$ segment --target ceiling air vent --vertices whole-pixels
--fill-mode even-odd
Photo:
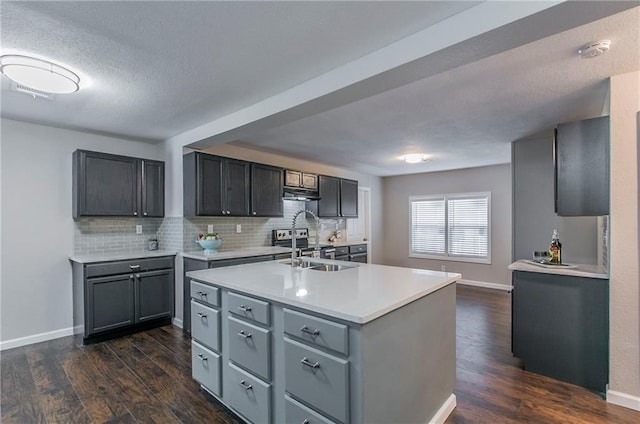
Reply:
[[[12,87],[15,91],[30,95],[35,98],[41,98],[50,100],[55,96],[51,93],[40,90],[28,87],[17,83],[12,83]]]

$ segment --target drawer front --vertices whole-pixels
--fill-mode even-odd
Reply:
[[[201,343],[218,352],[220,352],[220,312],[192,300],[191,303],[191,313],[192,337]]]
[[[349,255],[349,261],[354,262],[363,263],[367,263],[367,253],[362,253],[358,254],[355,254]]]
[[[271,352],[270,331],[250,324],[244,321],[234,318],[230,316],[228,321],[229,335],[229,358],[234,362],[248,369],[264,379],[269,380],[271,376],[270,374]]]
[[[367,246],[366,244],[363,244],[359,245],[355,245],[349,246],[349,252],[350,254],[359,253],[366,253],[367,251]]]
[[[254,423],[267,423],[271,422],[271,385],[264,382],[230,363],[228,363],[229,371],[228,378],[225,382],[225,392],[224,399],[226,403],[250,421]]]
[[[325,417],[313,410],[301,404],[285,394],[285,419],[286,423],[299,424],[303,423],[312,424],[335,424],[334,422]]]
[[[219,293],[219,289],[215,287],[204,284],[191,280],[190,285],[190,294],[191,298],[208,304],[212,306],[218,307],[220,306]]]
[[[117,261],[86,265],[86,277],[95,277],[109,275],[114,275],[128,273],[136,273],[148,271],[173,268],[174,266],[174,256],[170,257],[164,257],[148,259],[142,259],[121,261]]]
[[[295,341],[285,338],[285,390],[292,395],[306,402],[340,422],[347,423],[349,418],[349,365],[347,361],[304,345]]]
[[[192,378],[197,381],[213,393],[219,396],[221,395],[221,360],[220,356],[195,341],[192,340]]]
[[[284,309],[284,329],[285,333],[303,340],[308,343],[325,348],[330,349],[348,356],[348,326],[295,311]]]
[[[338,256],[347,255],[349,252],[349,248],[348,246],[344,246],[342,247],[336,247],[335,250],[335,255]]]
[[[267,325],[270,323],[269,316],[269,303],[256,299],[234,293],[229,293],[229,311],[235,315],[261,323]]]

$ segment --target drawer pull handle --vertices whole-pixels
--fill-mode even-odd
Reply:
[[[138,270],[140,269],[140,265],[131,265],[128,267],[132,270]]]
[[[301,424],[310,424],[310,421],[308,419],[304,419]]]
[[[253,309],[249,306],[242,305],[238,306],[238,308],[239,309],[245,312],[249,312]]]
[[[196,293],[201,297],[207,297],[208,295],[208,293],[200,291]]]
[[[301,361],[302,364],[312,368],[315,369],[316,369],[320,368],[320,364],[318,362],[312,363],[307,359],[309,358],[304,357]]]
[[[202,361],[208,361],[208,358],[202,354],[197,354],[198,358]]]
[[[207,315],[200,312],[198,312],[197,315],[201,318],[207,318]]]
[[[251,333],[246,333],[244,332],[246,331],[242,330],[236,334],[246,339],[252,337]]]
[[[246,384],[245,380],[241,380],[239,384],[246,390],[244,391],[252,390],[253,386],[250,384]]]
[[[300,331],[311,335],[313,336],[317,336],[320,334],[320,330],[317,329],[311,330],[306,325],[302,325],[304,326],[300,328]]]

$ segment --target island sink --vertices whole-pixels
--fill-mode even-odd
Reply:
[[[319,271],[332,272],[339,271],[356,268],[358,265],[344,265],[340,264],[326,263],[311,261],[306,261],[302,260],[300,264],[297,268],[314,270]],[[288,259],[286,260],[280,261],[280,263],[290,266],[292,260]]]

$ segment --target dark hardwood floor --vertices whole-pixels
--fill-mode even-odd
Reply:
[[[2,423],[134,423],[145,422],[168,423],[240,423],[237,419],[214,399],[203,392],[191,378],[189,342],[178,328],[168,326],[85,347],[77,347],[72,336],[2,352],[0,360],[2,387],[0,408]],[[498,291],[459,286],[457,310],[457,407],[446,423],[640,423],[640,412],[608,404],[597,395],[581,388],[523,371],[521,363],[510,354],[510,294]]]

